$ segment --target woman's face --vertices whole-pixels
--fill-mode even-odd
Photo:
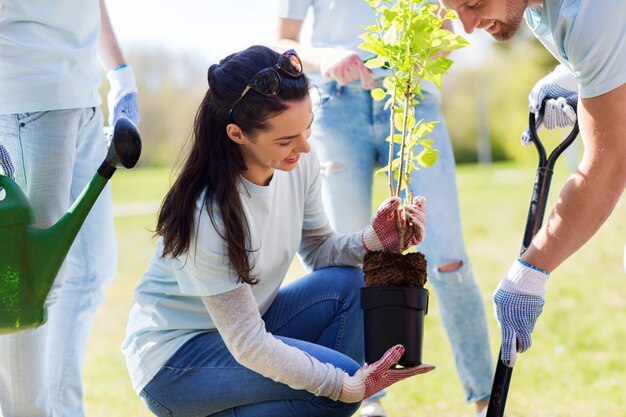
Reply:
[[[236,124],[228,124],[227,129],[229,137],[238,144],[247,168],[243,175],[248,180],[257,185],[268,185],[275,169],[286,171],[292,170],[297,166],[301,153],[307,153],[311,150],[308,142],[311,132],[311,126],[313,119],[312,107],[310,97],[300,101],[288,102],[288,109],[268,120],[268,130],[259,133],[254,137],[247,137]]]

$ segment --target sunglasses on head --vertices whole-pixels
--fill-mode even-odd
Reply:
[[[292,78],[297,78],[303,74],[303,66],[301,61],[295,50],[291,49],[284,52],[280,55],[276,64],[272,67],[265,68],[256,73],[238,98],[231,107],[229,111],[230,116],[236,106],[251,89],[267,97],[275,97],[281,90],[280,73]]]

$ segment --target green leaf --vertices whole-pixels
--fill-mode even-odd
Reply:
[[[418,125],[417,129],[415,129],[413,133],[414,137],[421,138],[430,134],[434,128],[439,122],[438,121],[435,121],[431,122],[423,122]]]
[[[428,150],[432,149],[434,144],[434,140],[430,139],[424,139],[420,140],[417,140],[416,143],[419,143],[424,149]]]
[[[384,44],[389,45],[394,45],[396,44],[398,40],[398,36],[397,29],[395,25],[391,25],[391,26],[383,35],[382,39]]]
[[[418,161],[422,166],[427,167],[431,167],[437,161],[438,157],[438,150],[428,149],[424,149],[417,157]]]
[[[367,61],[364,64],[366,67],[371,69],[383,67],[386,63],[385,58],[379,55],[374,58]]]
[[[380,101],[384,99],[386,95],[386,91],[381,88],[376,88],[372,90],[371,90],[370,94],[375,101]]]

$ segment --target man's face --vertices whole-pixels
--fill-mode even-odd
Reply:
[[[519,28],[523,17],[524,11],[528,4],[528,0],[443,0],[443,4],[448,8],[454,9],[458,14],[466,33],[472,33],[476,28],[483,29],[490,33],[496,40],[501,41],[508,40],[513,37]]]

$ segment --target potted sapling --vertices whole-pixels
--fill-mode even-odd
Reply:
[[[432,139],[427,138],[439,121],[416,120],[414,109],[423,97],[420,87],[423,80],[428,80],[440,88],[442,77],[453,63],[444,54],[469,44],[465,39],[443,28],[445,22],[455,18],[454,12],[445,10],[424,0],[364,0],[373,8],[377,24],[364,27],[368,31],[360,36],[364,42],[358,47],[374,54],[365,64],[371,69],[389,68],[381,87],[370,91],[374,100],[386,100],[385,107],[391,110],[388,140],[390,148],[388,165],[377,172],[387,173],[389,196],[402,198],[402,203],[394,214],[400,242],[404,242],[406,230],[399,225],[409,217],[405,211],[406,204],[415,202],[410,186],[411,174],[415,170],[430,167],[436,162],[438,153]],[[421,364],[424,318],[428,308],[428,290],[424,288],[427,278],[426,259],[422,253],[411,249],[403,253],[369,251],[364,258],[365,287],[361,292],[361,305],[364,311],[365,351],[367,363],[378,360],[391,346],[402,344],[406,351],[398,364],[405,366],[415,366]],[[417,198],[418,205],[425,203]]]

